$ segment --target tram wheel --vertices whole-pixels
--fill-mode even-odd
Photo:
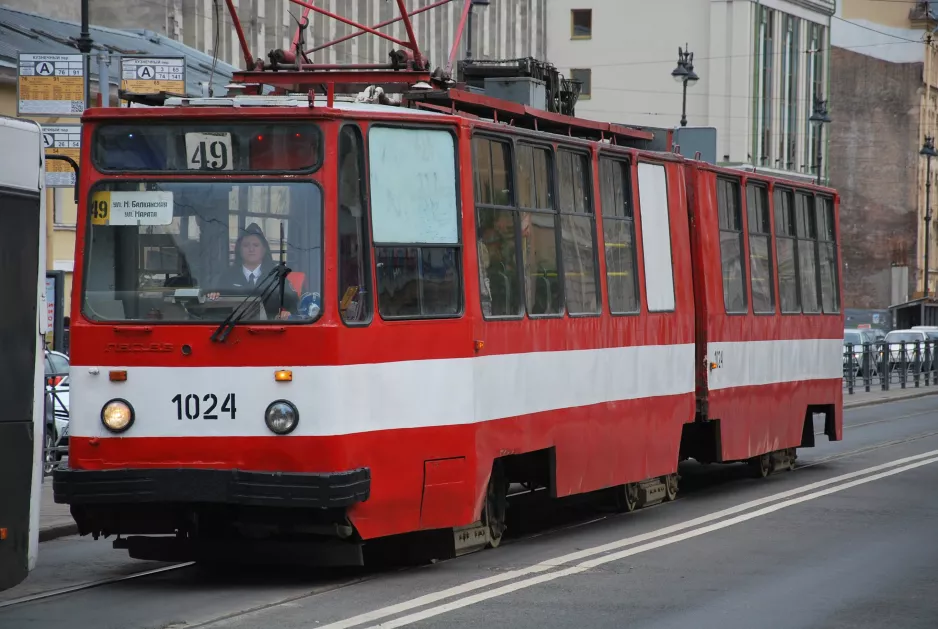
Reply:
[[[662,480],[665,486],[665,501],[675,501],[678,493],[679,477],[677,473],[673,473],[662,478]]]
[[[637,508],[639,496],[639,487],[637,483],[629,483],[615,488],[615,506],[617,511],[622,512],[632,512]]]
[[[791,448],[788,452],[789,457],[788,462],[788,468],[790,471],[794,471],[796,466],[796,460],[797,456],[796,452],[796,448]]]
[[[770,453],[767,453],[760,456],[754,457],[749,460],[749,463],[754,473],[757,478],[766,478],[771,472],[773,463],[772,462],[772,458]]]
[[[497,548],[501,542],[506,528],[507,498],[508,485],[501,462],[496,460],[493,465],[492,474],[488,484],[484,509],[484,522],[488,528],[489,538],[488,547]]]

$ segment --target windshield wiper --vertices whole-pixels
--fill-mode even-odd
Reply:
[[[210,340],[214,342],[224,342],[230,332],[237,323],[246,316],[255,303],[266,301],[272,294],[274,290],[279,284],[282,296],[283,284],[287,275],[290,271],[281,260],[255,287],[232,311],[211,335]],[[270,280],[280,280],[275,283]]]

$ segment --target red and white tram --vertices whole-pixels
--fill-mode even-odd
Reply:
[[[626,510],[676,497],[678,461],[690,457],[706,462],[749,461],[761,475],[794,464],[795,448],[814,446],[813,414],[825,414],[828,438],[842,439],[840,264],[837,192],[830,189],[705,164],[670,153],[643,150],[651,133],[552,113],[443,85],[429,73],[414,42],[390,67],[344,71],[302,64],[270,71],[256,59],[238,78],[249,92],[259,84],[327,87],[322,94],[169,100],[162,108],[92,109],[85,113],[72,321],[72,409],[69,468],[54,472],[55,501],[69,504],[82,534],[125,536],[114,543],[141,558],[213,557],[233,540],[252,539],[251,547],[355,563],[369,540],[422,531],[444,531],[454,553],[501,541],[509,482],[545,487],[556,497],[610,488]],[[341,91],[374,84],[405,86],[401,102],[343,97]]]

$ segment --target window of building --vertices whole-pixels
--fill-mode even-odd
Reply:
[[[815,23],[811,23],[807,28],[808,39],[807,46],[807,80],[805,100],[807,117],[811,117],[816,99],[823,99],[825,80],[824,70],[826,63],[826,27]],[[818,162],[818,128],[817,124],[806,122],[805,127],[805,142],[804,149],[805,171],[817,174]]]
[[[554,207],[551,175],[552,171],[551,154],[548,149],[518,144],[516,153],[518,206],[520,210],[522,263],[527,309],[529,316],[562,314],[564,306],[563,286],[559,279],[559,267],[556,234],[557,224],[557,213]]]
[[[364,168],[364,152],[361,132],[357,126],[347,125],[341,129],[339,136],[338,166],[339,174],[338,184],[339,278],[338,300],[341,316],[346,323],[368,323],[372,315],[370,244],[367,231]]]
[[[576,69],[571,69],[571,79],[580,83],[580,98],[587,99],[591,96],[591,69],[574,68]]]
[[[758,123],[757,145],[754,157],[762,166],[772,166],[772,142],[773,120],[775,48],[774,43],[775,12],[771,9],[762,6],[760,20],[758,45],[759,65],[760,70],[758,74],[760,100],[756,102],[756,115]]]
[[[480,287],[482,311],[485,317],[522,316],[524,311],[524,297],[522,293],[518,262],[520,218],[514,200],[509,143],[476,136],[473,140],[473,152]]]
[[[799,106],[798,95],[799,69],[801,56],[800,49],[800,19],[793,16],[786,16],[785,40],[785,78],[784,103],[782,119],[785,126],[783,142],[780,147],[781,167],[790,170],[796,169],[796,156]]]
[[[720,242],[725,312],[730,313],[746,313],[748,308],[743,271],[743,235],[742,216],[738,181],[720,178],[717,181],[717,192]]]
[[[798,266],[796,254],[796,239],[797,233],[794,207],[793,194],[791,190],[776,188],[774,194],[775,224],[775,242],[780,304],[782,313],[792,314],[801,312],[800,294],[798,282]]]
[[[372,230],[376,254],[378,305],[381,316],[389,318],[457,316],[461,308],[460,238],[458,224],[459,217],[455,154],[455,138],[449,130],[372,127],[369,132],[369,154]],[[407,147],[408,160],[401,160],[401,147]]]
[[[812,195],[798,192],[795,197],[796,225],[798,240],[798,264],[802,303],[802,313],[820,313],[820,304],[818,286],[818,254],[817,247],[818,233],[814,199]]]
[[[571,12],[571,39],[590,39],[592,34],[592,9],[573,9]]]
[[[753,312],[759,314],[774,313],[775,309],[774,291],[770,244],[771,234],[768,201],[768,192],[766,186],[747,184],[747,212],[749,237],[751,289]]]
[[[648,310],[652,312],[673,311],[675,304],[671,250],[668,191],[666,174],[664,165],[641,162],[638,166],[639,200],[639,214],[642,227],[643,255],[646,283],[646,296]]]
[[[591,165],[589,155],[561,149],[557,152],[560,209],[562,266],[564,277],[564,288],[567,310],[570,314],[598,314],[600,310],[599,284],[597,276],[594,240],[595,228],[591,189]]]
[[[614,314],[635,313],[639,311],[639,285],[637,275],[634,220],[631,187],[630,166],[628,162],[604,158],[600,158],[600,176],[603,232],[605,252],[608,294],[610,311]]]
[[[822,308],[825,313],[840,313],[838,273],[837,265],[838,255],[836,240],[833,199],[826,197],[818,197],[819,210],[818,215],[819,227],[820,278],[821,286]]]

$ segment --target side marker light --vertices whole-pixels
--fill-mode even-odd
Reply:
[[[293,378],[291,370],[277,370],[274,375],[277,382],[290,382]]]
[[[127,370],[110,370],[109,373],[109,380],[113,382],[123,382],[127,380]]]

